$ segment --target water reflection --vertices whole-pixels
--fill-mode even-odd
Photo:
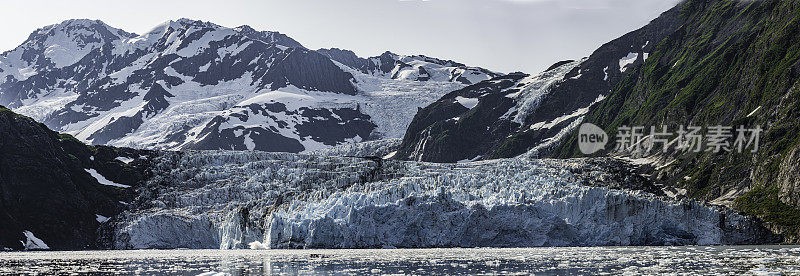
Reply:
[[[800,246],[787,246],[694,247],[621,247],[565,248],[491,249],[388,249],[366,250],[174,250],[94,251],[68,252],[0,252],[0,274],[70,274],[115,273],[153,275],[191,275],[224,273],[232,275],[329,274],[525,274],[553,275],[574,274],[618,274],[622,273],[653,274],[688,272],[695,274],[712,274],[771,273],[800,274]]]

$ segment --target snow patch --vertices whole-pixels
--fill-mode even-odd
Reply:
[[[748,114],[746,117],[750,117],[756,114],[762,107],[763,106],[758,106],[758,107]]]
[[[133,161],[135,160],[133,158],[125,157],[117,157],[114,159],[122,162],[126,164],[128,164]]]
[[[516,114],[512,119],[513,122],[523,125],[528,116],[534,112],[539,106],[542,101],[550,91],[553,86],[561,82],[568,73],[587,59],[571,62],[549,71],[543,72],[537,75],[527,77],[520,80],[522,87],[519,96],[516,97],[516,105],[500,118],[510,117],[515,110]]]
[[[460,96],[458,96],[455,98],[456,102],[457,102],[468,109],[472,109],[473,108],[478,104],[479,100],[478,98],[468,98]]]
[[[620,72],[624,72],[627,70],[627,66],[634,63],[637,59],[639,55],[640,54],[631,52],[626,56],[622,58],[619,60],[619,64]]]
[[[90,175],[96,179],[101,185],[112,186],[122,188],[129,188],[132,186],[121,184],[116,183],[107,179],[96,171],[95,169],[85,169],[86,172],[90,173]]]

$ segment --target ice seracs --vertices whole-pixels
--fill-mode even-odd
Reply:
[[[606,171],[607,163],[587,159],[565,160],[539,160],[519,158],[452,164],[404,162],[375,159],[255,152],[208,151],[166,155],[154,158],[154,178],[146,184],[146,190],[154,192],[142,195],[137,206],[117,217],[111,234],[115,249],[148,248],[336,248],[532,246],[659,245],[712,244],[750,244],[761,230],[757,223],[735,213],[689,201],[675,201],[638,191],[613,190],[602,186],[626,177],[615,178]]]

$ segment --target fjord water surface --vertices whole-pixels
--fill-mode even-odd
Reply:
[[[0,253],[0,274],[83,274],[106,273],[154,275],[184,275],[217,274],[228,275],[273,274],[513,274],[614,274],[671,274],[678,273],[701,274],[751,274],[790,275],[800,274],[800,246],[700,246],[666,247],[564,247],[501,249],[488,248],[466,249],[386,249],[342,250],[164,250],[9,252]]]

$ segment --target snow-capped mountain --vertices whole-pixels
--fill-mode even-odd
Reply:
[[[710,207],[691,200],[674,200],[645,178],[634,164],[609,158],[560,160],[534,159],[523,157],[458,164],[443,164],[386,160],[377,157],[395,148],[400,141],[392,139],[327,148],[312,155],[250,151],[151,151],[86,145],[68,135],[56,133],[37,122],[0,106],[1,167],[0,196],[0,248],[7,250],[43,249],[66,250],[86,249],[197,248],[303,248],[466,247],[729,244],[771,243],[777,240],[758,221],[723,208]],[[331,155],[367,155],[362,158]]]
[[[44,123],[52,129],[68,133],[87,143],[159,149],[228,149],[300,152],[371,139],[401,137],[416,111],[450,91],[462,88],[466,84],[499,75],[487,70],[432,58],[391,56],[392,69],[386,72],[364,70],[356,64],[330,57],[331,50],[311,51],[288,36],[275,32],[257,31],[247,26],[229,28],[206,22],[182,19],[163,23],[140,36],[113,28],[99,21],[71,20],[36,30],[21,46],[0,55],[0,103]],[[428,72],[427,78],[409,71],[412,67],[419,72]]]
[[[352,51],[335,48],[329,49],[320,49],[319,52],[341,63],[367,74],[388,77],[394,79],[425,81],[431,80],[436,81],[440,81],[457,82],[469,85],[493,78],[501,75],[501,74],[477,67],[470,67],[460,63],[449,60],[443,60],[422,55],[408,56],[403,56],[392,53],[388,51],[379,56],[367,58],[361,58],[355,55]]]
[[[681,26],[682,21],[676,8],[667,12],[644,27],[604,44],[588,57],[577,61],[569,60],[556,63],[542,73],[531,75],[516,73],[496,77],[486,82],[477,83],[450,93],[420,111],[413,120],[395,157],[400,159],[435,162],[452,162],[510,157],[525,154],[545,157],[570,132],[578,127],[591,107],[604,100],[613,88],[621,82],[625,76],[641,66],[655,48],[656,44]]]

